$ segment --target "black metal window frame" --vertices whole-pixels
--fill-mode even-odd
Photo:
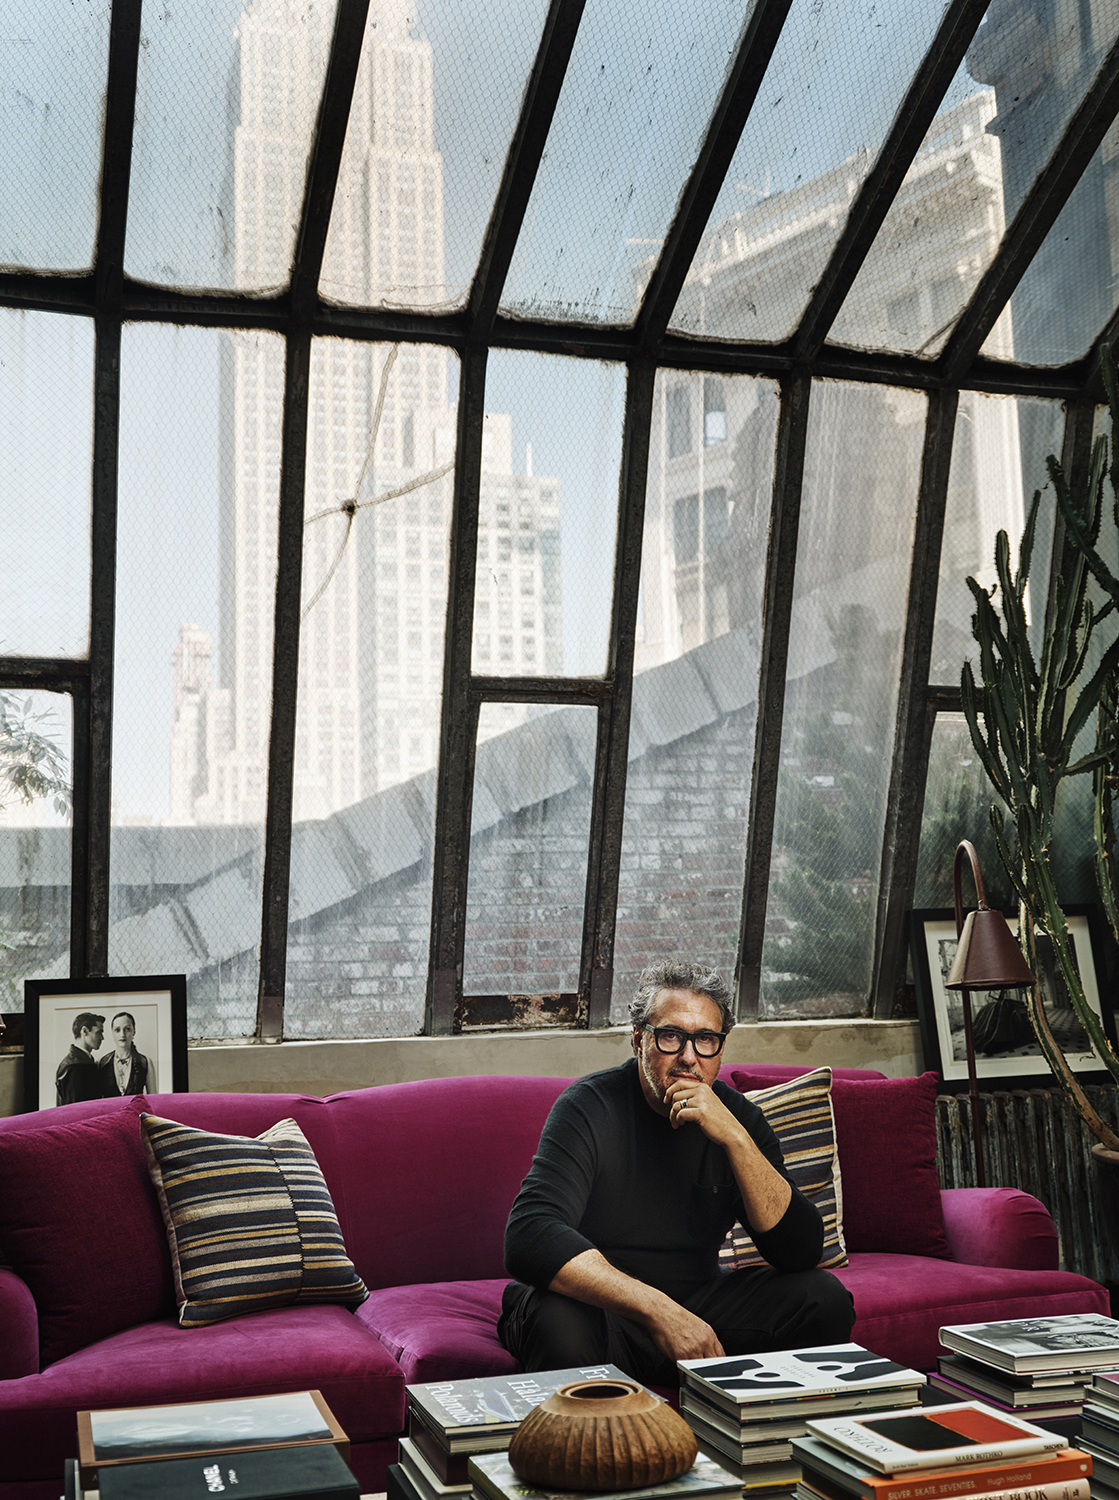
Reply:
[[[737,53],[632,327],[592,327],[503,317],[499,303],[581,18],[584,0],[552,0],[465,310],[435,315],[338,308],[321,301],[318,283],[367,16],[368,0],[340,0],[312,151],[290,285],[275,297],[179,293],[134,282],[123,275],[141,0],[113,0],[99,223],[94,269],[85,277],[0,272],[0,305],[90,317],[95,325],[91,629],[89,661],[0,658],[0,687],[34,687],[72,695],[74,730],[71,971],[76,978],[107,973],[120,345],[123,324],[142,321],[280,332],[286,344],[273,685],[257,1029],[264,1041],[283,1037],[309,367],[314,337],[440,344],[457,352],[460,376],[425,1032],[454,1033],[461,1004],[474,747],[482,703],[579,703],[597,708],[598,730],[578,992],[589,1027],[609,1024],[643,522],[655,376],[660,369],[769,377],[780,395],[737,981],[739,1019],[756,1020],[808,416],[814,380],[825,378],[919,389],[929,396],[881,865],[869,1015],[889,1017],[903,959],[902,916],[912,897],[920,827],[907,811],[922,800],[935,714],[959,703],[955,688],[928,684],[938,568],[959,391],[1053,398],[1067,402],[1066,453],[1083,448],[1101,391],[1099,349],[1119,332],[1118,314],[1083,360],[1058,368],[1037,369],[991,359],[979,351],[1119,110],[1119,45],[1114,47],[1048,163],[1020,207],[945,348],[935,359],[844,350],[825,340],[985,11],[987,0],[953,0],[899,110],[795,333],[779,345],[721,342],[670,333],[669,321],[792,2],[757,0],[742,31]],[[486,361],[492,348],[532,350],[621,364],[627,374],[615,573],[607,671],[603,679],[482,676],[470,669]]]

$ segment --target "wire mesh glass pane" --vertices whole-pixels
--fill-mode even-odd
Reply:
[[[647,281],[731,63],[749,7],[723,0],[687,10],[650,3],[620,8],[610,0],[592,0],[585,9],[503,295],[504,309],[522,315],[590,323],[631,323],[638,291]]]
[[[874,161],[912,77],[932,39],[944,7],[940,4],[915,7],[906,0],[892,0],[861,8],[820,4],[818,0],[794,1],[672,317],[671,327],[685,333],[772,342],[791,335],[841,233],[855,196]]]
[[[439,745],[456,414],[448,389],[458,383],[455,358],[436,346],[359,344],[324,338],[312,345],[289,929],[286,1035],[299,1037],[406,1035],[422,1028],[430,921],[434,781]]]
[[[463,981],[464,996],[544,997],[544,1024],[552,1024],[558,998],[578,991],[587,871],[592,790],[597,734],[597,710],[580,706],[534,709],[528,719],[506,730],[505,705],[485,703],[480,712],[474,781]],[[531,1007],[518,1017],[524,1025],[534,1023]]]
[[[1035,366],[1058,365],[1084,357],[1116,309],[1119,275],[1119,126],[1111,128],[1018,284],[1006,309],[984,343],[982,353]]]
[[[0,58],[0,199],[5,205],[0,221],[0,267],[79,272],[92,266],[98,215],[98,191],[102,160],[110,10],[108,0],[87,0],[79,6],[68,0],[30,0],[8,7]]]
[[[70,971],[72,701],[67,694],[0,689],[0,1014],[24,1012],[24,978],[68,978]]]
[[[916,510],[927,402],[920,393],[873,386],[814,383],[806,453],[759,1010],[764,1020],[793,1016],[852,1016],[864,1013],[868,1002],[878,882]],[[859,506],[851,506],[852,485],[858,486]]]
[[[1007,913],[1017,910],[1017,899],[1002,866],[989,819],[989,809],[995,800],[994,791],[975,752],[963,713],[937,713],[932,738],[922,817],[918,863],[913,902],[914,910],[945,909],[953,906],[953,868],[956,849],[961,839],[968,838],[977,847],[989,906]],[[969,885],[965,899],[970,903],[973,897]]]
[[[942,349],[963,309],[997,253],[1002,237],[1052,152],[1119,30],[1119,13],[1113,6],[1019,6],[992,4],[934,120],[831,332],[832,341],[860,348],[893,350],[933,356]],[[1065,258],[1059,274],[1066,284],[1087,290],[1098,260],[1107,258],[1106,242],[1090,243],[1085,224],[1102,225],[1097,206],[1085,200],[1066,223],[1066,238],[1041,252],[1041,280],[1052,284],[1054,260]],[[998,357],[1022,359],[1017,337],[1004,314],[990,334],[985,352]],[[1038,339],[1061,337],[1053,328],[1070,314],[1053,283]],[[1067,233],[1075,221],[1075,242],[1083,245],[1088,260],[1074,271],[1068,262],[1076,257]],[[1110,278],[1092,294],[1106,300]],[[1036,312],[1038,289],[1025,306]],[[1089,169],[1099,194],[1100,171]],[[1031,334],[1024,318],[1023,332],[1027,348]],[[1070,319],[1080,338],[1080,322],[1074,314]],[[1084,316],[1095,316],[1095,301]]]
[[[625,383],[623,366],[528,352],[494,350],[488,361],[482,466],[472,662],[475,674],[509,676],[603,675],[606,668],[612,596]]]
[[[333,209],[320,287],[324,296],[341,303],[435,309],[462,305],[468,293],[547,13],[545,0],[528,0],[514,7],[486,7],[455,0],[431,0],[418,9],[402,0],[383,0],[371,6]]]
[[[961,393],[956,421],[942,545],[930,674],[931,683],[958,686],[965,659],[975,660],[977,648],[970,631],[975,602],[965,580],[972,575],[987,590],[998,581],[993,560],[997,532],[1007,531],[1015,567],[1028,504],[1035,490],[1045,487],[1039,512],[1027,608],[1035,631],[1035,651],[1044,617],[1056,501],[1049,483],[1044,458],[1061,452],[1065,414],[1058,402]]]
[[[335,4],[328,0],[297,7],[282,0],[186,0],[180,5],[145,8],[137,80],[136,115],[125,270],[140,281],[173,287],[262,291],[282,289],[288,283],[333,26]]]
[[[92,319],[4,309],[0,311],[0,518],[0,656],[86,657],[89,647],[92,440],[94,331]]]
[[[659,371],[654,394],[616,937],[612,1021],[622,1024],[641,969],[651,962],[678,954],[717,965],[729,981],[736,971],[760,656],[759,652],[778,407],[777,386],[754,378]]]
[[[187,973],[190,1035],[215,1038],[248,1034],[255,1027],[261,922],[263,836],[269,748],[284,355],[279,335],[146,326],[125,327],[122,350],[121,431],[115,655],[109,963],[113,974]]]

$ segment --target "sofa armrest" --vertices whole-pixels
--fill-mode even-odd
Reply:
[[[14,1379],[39,1372],[39,1334],[36,1304],[28,1287],[14,1271],[0,1266],[0,1380]]]
[[[1058,1241],[1053,1220],[1044,1205],[1033,1196],[1015,1188],[966,1188],[940,1190],[947,1238],[954,1259],[962,1263],[1012,1269],[1057,1270],[1059,1262]]]

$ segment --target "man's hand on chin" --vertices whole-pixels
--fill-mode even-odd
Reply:
[[[674,1130],[686,1125],[697,1125],[710,1140],[725,1145],[743,1134],[742,1127],[716,1095],[711,1087],[700,1079],[690,1076],[676,1076],[665,1091],[665,1103],[669,1109],[669,1118]]]
[[[713,1329],[704,1321],[666,1296],[666,1307],[648,1322],[649,1330],[658,1348],[673,1360],[721,1357],[724,1351]]]

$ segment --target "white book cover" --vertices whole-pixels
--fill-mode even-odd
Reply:
[[[857,1344],[849,1343],[741,1356],[678,1361],[685,1378],[704,1388],[711,1388],[739,1404],[794,1399],[800,1395],[814,1396],[925,1384],[925,1375],[872,1353]]]
[[[1010,1414],[1000,1413],[978,1401],[897,1412],[808,1420],[808,1433],[886,1474],[982,1463],[1067,1448],[1067,1440]]]
[[[1119,1363],[1119,1321],[1099,1314],[1071,1314],[960,1325],[947,1325],[940,1330],[940,1341],[950,1348],[1013,1372],[1062,1368],[1074,1370]]]

